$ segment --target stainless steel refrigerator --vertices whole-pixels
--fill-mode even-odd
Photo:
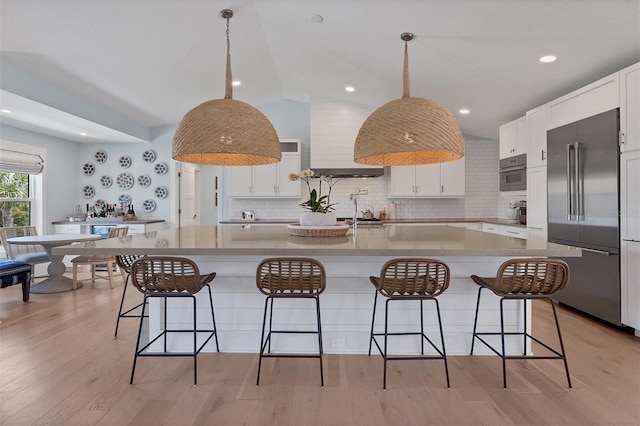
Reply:
[[[619,211],[619,110],[615,109],[547,131],[548,169],[548,241],[584,248],[582,258],[565,258],[570,267],[570,279],[566,288],[554,298],[560,302],[613,324],[621,326],[620,311],[620,264]]]

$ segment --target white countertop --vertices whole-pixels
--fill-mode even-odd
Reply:
[[[55,248],[53,253],[61,255],[84,254],[88,255],[103,254],[117,255],[123,254],[172,255],[192,256],[197,255],[247,255],[330,256],[502,256],[580,257],[581,249],[550,243],[526,240],[448,226],[406,226],[360,227],[356,237],[350,235],[339,237],[303,237],[290,235],[288,229],[281,225],[228,225],[223,226],[196,226],[167,229],[144,234],[77,244]]]

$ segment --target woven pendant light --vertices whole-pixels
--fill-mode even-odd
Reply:
[[[229,21],[233,14],[230,9],[221,10],[221,15],[227,22],[226,36],[227,44],[226,71],[226,86],[224,99],[206,101],[187,112],[178,126],[173,139],[172,158],[177,161],[192,163],[229,166],[238,165],[255,165],[275,163],[281,160],[280,142],[274,127],[265,115],[247,103],[232,99],[232,82],[230,58]]]
[[[403,96],[380,107],[367,118],[359,131],[354,148],[354,161],[360,164],[382,166],[414,165],[446,162],[456,160],[464,156],[464,139],[456,119],[447,108],[431,100],[410,97],[410,86],[408,66],[408,52],[407,43],[414,38],[412,33],[403,33],[400,38],[405,41],[403,76]]]

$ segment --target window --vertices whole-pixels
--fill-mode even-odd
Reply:
[[[12,173],[0,172],[0,209],[1,213],[0,226],[4,227],[19,226],[28,226],[31,222],[31,208],[32,200],[32,180],[29,174],[23,173]]]

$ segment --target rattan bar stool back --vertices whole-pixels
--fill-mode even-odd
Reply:
[[[565,287],[569,280],[569,266],[562,260],[546,258],[530,258],[528,259],[513,259],[505,261],[498,269],[496,277],[481,277],[474,275],[470,277],[479,286],[473,330],[471,352],[473,356],[475,340],[478,339],[488,347],[502,359],[503,381],[503,387],[507,388],[506,369],[506,359],[563,359],[568,386],[572,388],[570,376],[557,314],[551,296]],[[532,299],[548,300],[551,305],[557,331],[560,350],[554,349],[531,335],[527,330],[528,316],[527,300]],[[500,332],[477,332],[477,327],[481,294],[483,289],[488,289],[500,298]],[[504,300],[513,300],[522,301],[523,323],[523,331],[511,332],[505,332],[504,319]],[[520,336],[522,340],[521,354],[508,354],[506,348],[505,336]],[[547,350],[550,355],[538,355],[528,354],[529,346],[533,341]],[[483,336],[500,336],[500,348],[496,349],[494,345],[487,341]]]
[[[197,384],[197,355],[213,337],[218,353],[219,348],[212,296],[210,284],[216,276],[215,272],[205,275],[201,275],[197,265],[192,260],[179,257],[168,257],[164,256],[152,257],[144,256],[134,261],[131,266],[131,275],[132,283],[144,296],[136,347],[130,383],[133,383],[137,359],[141,356],[160,356],[193,357],[194,363],[194,384]],[[170,329],[167,324],[168,302],[172,298],[191,300],[193,328],[189,329]],[[141,339],[144,319],[148,317],[146,313],[147,303],[150,298],[164,298],[161,331],[155,337],[149,336],[148,343],[141,345]],[[211,317],[211,328],[198,328],[198,314],[196,294],[203,288],[208,289],[208,299]],[[168,338],[181,333],[193,336],[192,343],[189,348],[178,340]],[[163,351],[147,351],[149,347],[161,338],[163,343]]]
[[[383,367],[383,389],[386,389],[387,375],[387,362],[391,360],[407,360],[440,359],[444,362],[447,387],[450,387],[447,358],[439,304],[436,297],[440,295],[448,288],[450,281],[450,269],[445,263],[438,260],[423,258],[401,258],[388,261],[382,266],[379,278],[371,275],[370,280],[376,289],[374,300],[368,355],[370,355],[374,343],[384,360]],[[419,302],[420,312],[420,331],[398,332],[389,332],[389,308],[390,302],[408,300]],[[420,355],[398,356],[389,355],[388,336],[409,336],[412,335],[420,336]],[[441,345],[439,348],[425,333],[423,303],[426,299],[435,303],[440,335]],[[384,332],[374,332],[377,303],[379,294],[386,298]],[[437,353],[432,355],[425,354],[424,345],[425,340]],[[382,346],[376,336],[384,336]]]
[[[322,357],[323,353],[319,296],[326,289],[326,273],[323,265],[319,261],[309,258],[269,258],[264,260],[257,266],[256,277],[256,285],[260,292],[266,295],[263,318],[258,369],[256,384],[260,385],[260,376],[263,358],[275,357],[288,358],[318,358],[320,363],[321,386],[324,386]],[[284,298],[313,299],[315,303],[317,326],[316,330],[274,330],[272,326],[273,322],[274,300]],[[272,334],[318,334],[318,354],[307,354],[271,353]],[[269,313],[268,326],[267,332],[267,313]]]

